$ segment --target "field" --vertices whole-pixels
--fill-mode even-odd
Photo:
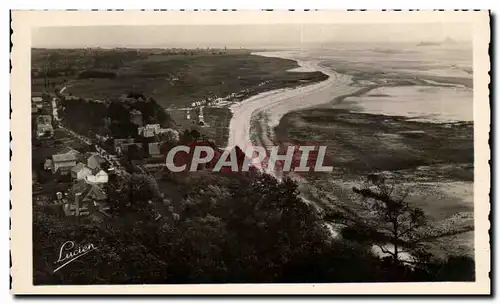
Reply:
[[[103,66],[103,62],[111,62],[109,56],[99,60],[107,51],[102,50],[83,54],[76,52],[67,54],[56,62],[60,65],[73,60],[77,63],[68,63],[72,69],[68,71],[61,67],[60,73],[52,73],[48,80],[56,87],[67,86],[67,92],[80,97],[100,99],[115,99],[129,92],[141,92],[153,97],[164,108],[189,106],[193,102],[206,100],[208,98],[223,97],[244,91],[244,97],[277,88],[295,86],[324,79],[325,75],[319,72],[286,72],[299,66],[292,60],[256,56],[245,50],[230,50],[218,53],[160,54],[139,50],[135,56],[128,51],[116,51],[112,55],[118,58],[116,63]],[[32,88],[34,92],[44,90],[43,69],[52,64],[44,60],[46,53],[36,49],[32,54],[34,62]],[[96,71],[95,77],[88,79],[88,73],[82,76],[82,72],[91,70]],[[79,64],[82,57],[86,60]],[[107,76],[102,71],[114,76]]]

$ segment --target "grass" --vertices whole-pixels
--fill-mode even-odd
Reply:
[[[200,101],[213,96],[224,97],[230,94],[248,90],[247,95],[251,95],[273,89],[300,85],[305,83],[325,79],[326,75],[319,72],[287,72],[287,70],[298,67],[297,63],[291,60],[258,56],[240,52],[231,52],[226,54],[216,55],[209,54],[189,55],[152,55],[129,62],[113,71],[118,75],[115,79],[94,78],[90,79],[79,79],[75,76],[64,79],[70,84],[66,91],[81,97],[101,99],[114,99],[125,93],[132,91],[144,92],[155,99],[163,108],[176,107],[184,107],[196,101]],[[39,90],[44,79],[38,78],[33,78],[34,88]],[[53,82],[62,85],[61,77],[54,77]]]

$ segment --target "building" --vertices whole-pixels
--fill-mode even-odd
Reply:
[[[61,174],[65,174],[69,173],[74,166],[76,166],[76,162],[77,162],[76,156],[70,153],[65,153],[67,154],[58,154],[52,155],[52,171],[53,173],[60,172]]]
[[[152,137],[158,134],[160,134],[162,129],[161,128],[159,124],[147,124],[147,125],[142,127],[138,127],[138,135],[141,135],[147,138]]]
[[[130,112],[130,121],[135,124],[139,126],[142,126],[143,124],[143,116],[141,112],[139,110],[135,109]]]
[[[53,129],[52,124],[37,124],[36,131],[36,136],[38,139],[47,138],[52,138],[54,134],[54,130]]]
[[[43,98],[39,96],[36,96],[31,98],[31,106],[36,108],[39,109],[43,108]]]
[[[49,115],[38,115],[36,118],[36,136],[38,139],[43,138],[50,138],[54,135],[54,131],[52,125],[52,117]]]
[[[39,96],[34,96],[36,97],[32,97],[32,103],[38,104],[43,102],[43,98]]]
[[[199,109],[198,114],[198,125],[204,126],[205,124],[203,108],[203,107],[202,105]]]
[[[74,100],[78,100],[81,99],[77,96],[69,95],[65,95],[64,98],[66,101]]]
[[[130,147],[132,146],[136,146],[139,150],[143,149],[143,145],[142,143],[138,143],[132,142],[134,143],[128,143],[122,144],[121,149],[121,153],[127,153]]]
[[[68,202],[64,206],[64,211],[67,216],[78,216],[89,215],[93,211],[105,210],[109,209],[106,203],[107,196],[103,189],[96,185],[87,183],[84,181],[79,181],[73,185],[68,196]]]
[[[67,199],[64,196],[62,192],[57,192],[56,194],[56,198],[53,202],[53,204],[59,205],[63,205],[67,203]]]
[[[103,170],[101,170],[94,175],[88,175],[85,180],[86,180],[87,183],[94,184],[103,184],[108,182],[109,177],[107,173]]]
[[[76,158],[80,157],[81,153],[78,151],[68,146],[65,146],[64,148],[57,152],[59,153],[56,154],[71,154],[75,155]]]
[[[154,143],[149,143],[148,146],[149,155],[152,157],[162,157],[162,155],[160,151],[161,143],[156,142]]]
[[[78,180],[82,180],[86,178],[88,176],[92,174],[92,171],[86,165],[82,163],[79,163],[71,169],[71,174],[72,178]]]
[[[52,123],[52,119],[51,115],[38,115],[36,118],[36,123],[39,124],[50,124]]]
[[[114,139],[114,146],[115,152],[119,155],[123,154],[124,153],[123,149],[123,145],[131,144],[134,143],[134,139],[133,138],[129,138],[127,139]]]
[[[52,170],[53,165],[52,160],[53,159],[46,159],[44,163],[44,170]]]
[[[105,159],[100,156],[96,153],[88,153],[84,155],[84,160],[82,160],[86,163],[87,167],[91,169],[93,174],[98,172],[101,168],[102,165],[106,162]]]
[[[169,128],[163,128],[160,130],[161,134],[161,139],[169,143],[177,143],[179,140],[180,139],[179,132],[173,129]]]

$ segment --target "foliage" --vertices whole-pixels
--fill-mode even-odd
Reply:
[[[374,186],[373,188],[367,187],[360,189],[354,187],[353,191],[370,200],[369,206],[375,219],[372,224],[376,231],[384,233],[389,237],[388,241],[394,246],[394,250],[388,250],[386,244],[387,240],[381,243],[376,243],[384,254],[389,254],[393,259],[395,263],[401,262],[400,255],[404,248],[415,244],[419,241],[416,239],[418,229],[425,224],[425,216],[422,209],[411,206],[406,199],[409,192],[405,191],[400,197],[396,197],[395,192],[395,185],[389,185],[383,176],[370,175],[368,178],[370,184]]]
[[[112,177],[106,185],[106,191],[108,194],[108,200],[113,211],[122,214],[128,212],[148,212],[150,208],[148,202],[153,200],[157,200],[161,196],[155,179],[150,176],[142,174],[133,174],[117,177]]]
[[[80,134],[93,137],[95,134],[104,135],[109,135],[116,138],[133,138],[138,137],[137,125],[131,122],[130,113],[133,109],[139,110],[142,114],[143,118],[145,124],[159,124],[164,127],[170,127],[173,123],[171,117],[151,98],[137,100],[130,104],[115,100],[105,103],[81,100],[61,100],[61,116],[65,124],[71,129]]]
[[[35,211],[34,232],[35,284],[136,284],[223,283],[372,282],[405,281],[474,281],[474,261],[465,257],[452,257],[446,261],[430,260],[419,264],[395,263],[393,257],[381,259],[371,252],[371,245],[385,237],[376,230],[361,233],[368,224],[359,223],[343,230],[344,239],[331,239],[315,209],[302,200],[297,189],[297,183],[287,177],[280,181],[269,175],[258,172],[222,173],[200,171],[178,176],[163,191],[168,200],[164,201],[155,179],[147,175],[139,174],[112,175],[105,189],[111,209],[110,216],[98,221],[92,219],[77,221]],[[381,226],[392,231],[394,215],[399,213],[396,244],[403,246],[403,236],[411,235],[407,230],[421,222],[415,211],[401,200],[390,200],[385,196],[375,196],[399,205],[375,209],[377,215],[389,224]],[[85,243],[90,241],[99,248],[98,254],[91,254],[57,275],[52,275],[53,262],[61,244],[68,240]],[[176,222],[168,219],[174,208],[180,215]],[[159,220],[155,217],[158,213],[164,216]],[[374,192],[360,192],[373,196]],[[388,243],[392,239],[388,233]]]

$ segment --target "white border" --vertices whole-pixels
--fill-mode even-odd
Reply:
[[[490,1],[475,1],[472,3],[469,1],[423,1],[411,1],[415,3],[415,6],[407,1],[403,2],[407,8],[436,8],[436,7],[448,9],[459,8],[467,8],[474,4],[474,8],[486,8],[496,6],[498,2]],[[97,1],[91,0],[78,3],[79,8],[147,8],[163,7],[165,4],[159,1],[151,2],[147,1],[133,2],[127,3],[120,1],[106,2],[103,7],[103,1]],[[352,8],[356,7],[369,8],[391,8],[401,7],[402,2],[398,1],[360,1],[355,1],[343,2],[336,5],[335,8]],[[210,8],[253,8],[270,7],[269,2],[267,1],[254,0],[247,3],[235,5],[233,1],[210,1]],[[75,6],[65,1],[45,1],[41,2],[33,1],[19,1],[13,6],[19,8],[60,8]],[[185,0],[181,2],[181,5],[174,3],[168,3],[169,8],[199,8],[205,6],[207,2]],[[307,1],[309,9],[313,7],[318,8],[325,7],[332,8],[331,1]],[[304,1],[286,1],[286,6],[278,5],[284,8],[293,7],[299,9],[304,7]],[[7,124],[6,119],[0,120],[2,128]],[[8,112],[8,107],[4,106],[2,109]],[[4,282],[3,286],[8,286],[8,282]],[[494,86],[498,87],[498,81],[496,81]],[[6,266],[7,257],[3,260]],[[3,31],[4,36],[8,31]],[[6,118],[9,113],[4,113]],[[4,152],[8,153],[5,146]],[[3,201],[7,201],[7,195]],[[7,255],[6,249],[3,254]],[[7,14],[3,13],[2,18]],[[2,194],[7,194],[5,190]],[[9,302],[13,299],[9,297]],[[96,299],[91,299],[94,303]],[[2,158],[5,162],[6,157]],[[277,8],[276,4],[273,8]],[[5,275],[3,279],[7,279]],[[8,81],[3,82],[8,84]],[[1,166],[3,168],[8,166]],[[7,184],[5,180],[4,185]],[[7,23],[7,20],[3,23]]]

